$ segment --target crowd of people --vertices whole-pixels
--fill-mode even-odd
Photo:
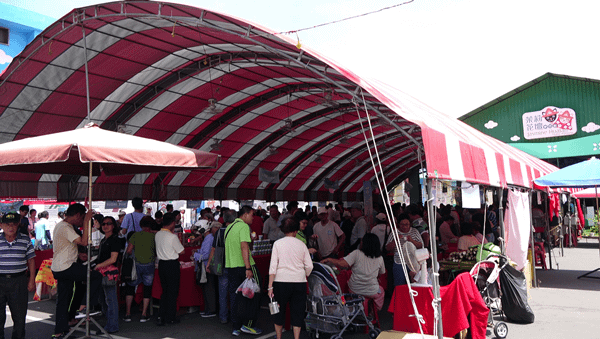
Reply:
[[[285,305],[289,303],[294,337],[298,338],[305,314],[307,276],[311,273],[314,261],[352,270],[348,283],[350,291],[373,301],[378,310],[382,309],[384,296],[414,276],[405,276],[391,228],[396,225],[401,245],[409,241],[417,248],[430,247],[427,217],[422,206],[394,204],[389,217],[380,206],[375,205],[371,225],[361,203],[351,203],[346,210],[341,203],[300,209],[297,202],[289,202],[282,214],[276,204],[257,211],[244,205],[237,211],[227,208],[203,209],[188,233],[183,231],[181,212],[168,205],[166,212],[158,211],[152,217],[143,212],[144,200],[133,198],[133,213],[119,213],[118,219],[94,213],[81,204],[70,205],[50,236],[46,229],[47,212],[36,213],[23,207],[18,213],[6,214],[1,221],[4,234],[0,236],[0,253],[16,240],[22,248],[22,257],[11,266],[0,265],[0,293],[6,293],[3,279],[12,279],[15,274],[23,279],[13,281],[24,285],[18,291],[25,294],[33,288],[33,246],[41,248],[52,241],[53,249],[52,273],[57,281],[56,321],[54,338],[61,338],[87,312],[92,315],[102,312],[106,318],[105,332],[114,333],[119,331],[119,321],[132,322],[132,306],[137,286],[143,285],[143,301],[139,322],[150,321],[149,307],[156,266],[162,288],[157,324],[161,326],[179,323],[176,313],[180,282],[180,255],[184,250],[184,244],[201,245],[194,257],[204,265],[197,269],[206,270],[206,280],[202,282],[205,304],[201,317],[218,317],[222,324],[232,323],[232,335],[263,333],[257,323],[261,298],[259,293],[251,300],[235,292],[244,280],[253,279],[260,286],[266,287],[267,296],[281,305],[281,312],[274,315],[275,331],[280,339],[285,317]],[[456,243],[458,249],[465,249],[476,242],[495,241],[497,237],[497,219],[494,208],[487,209],[485,217],[482,211],[442,205],[437,211],[437,243],[441,251]],[[126,309],[120,318],[116,283],[110,282],[124,257],[133,256],[137,278],[127,281],[121,290],[125,297]],[[258,272],[251,251],[253,240],[265,238],[273,243],[269,272]],[[24,306],[8,300],[15,325],[16,338],[24,334],[24,322],[15,321]],[[88,244],[92,247],[89,312],[85,308]],[[388,271],[388,291],[379,286],[378,277]],[[210,264],[218,255],[223,257],[222,268]],[[29,282],[23,282],[26,271],[30,271]],[[268,282],[260,281],[268,274]]]

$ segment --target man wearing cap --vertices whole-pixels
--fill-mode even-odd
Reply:
[[[330,257],[337,258],[340,248],[344,245],[345,235],[339,226],[328,218],[328,211],[326,207],[319,207],[318,212],[318,217],[320,221],[315,224],[313,228],[314,233],[312,237],[317,240],[318,246],[318,252],[322,259]]]
[[[6,319],[6,306],[8,303],[13,323],[13,329],[12,338],[17,339],[25,338],[25,329],[28,299],[28,291],[35,291],[35,255],[33,247],[29,237],[19,232],[19,226],[21,218],[18,213],[8,213],[2,217],[1,227],[5,233],[0,234],[0,321],[3,325],[2,334],[0,338],[4,338],[4,327]],[[29,279],[26,274],[29,269]]]
[[[121,228],[124,218],[127,213],[123,210],[119,210],[118,215],[117,224],[119,228]]]
[[[350,209],[351,215],[351,219],[354,223],[354,227],[353,227],[350,241],[351,251],[357,248],[367,231],[367,224],[365,219],[363,215],[362,205],[357,202],[353,202]]]

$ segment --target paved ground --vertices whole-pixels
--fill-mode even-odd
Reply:
[[[578,248],[566,248],[562,257],[559,250],[554,250],[553,263],[553,270],[545,271],[538,270],[537,275],[540,287],[530,291],[530,304],[535,314],[535,323],[528,325],[509,324],[508,338],[568,338],[574,336],[578,338],[600,338],[600,280],[587,278],[577,279],[577,276],[594,269],[600,267],[600,254],[597,241],[581,243]],[[121,322],[120,332],[113,336],[115,339],[128,338],[134,339],[165,338],[183,339],[188,338],[231,338],[231,325],[223,325],[215,318],[203,319],[196,313],[188,314],[181,310],[181,324],[158,328],[153,322],[139,323],[139,313],[135,314],[132,323]],[[50,338],[53,331],[55,301],[51,300],[39,302],[31,302],[29,306],[27,330],[27,338]],[[259,322],[264,331],[263,335],[257,337],[241,334],[246,338],[274,338],[273,326],[266,307],[260,310]],[[392,329],[392,315],[385,311],[381,311],[381,322],[383,330]],[[343,338],[368,338],[365,333],[346,334]],[[12,323],[9,316],[6,325],[6,338],[10,336]],[[293,338],[291,332],[285,332],[284,339]],[[488,338],[494,338],[493,334],[488,329]],[[80,338],[85,332],[76,332]],[[593,275],[600,278],[600,271]],[[308,338],[304,331],[301,337]],[[383,309],[387,309],[388,299]],[[98,321],[103,324],[101,316]],[[556,261],[560,269],[556,269]],[[266,306],[266,300],[262,303]]]

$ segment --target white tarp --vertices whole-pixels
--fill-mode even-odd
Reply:
[[[528,193],[510,190],[508,192],[508,207],[505,216],[504,222],[505,226],[506,254],[510,259],[516,263],[518,271],[524,268],[527,260],[527,252],[530,235],[530,203]]]

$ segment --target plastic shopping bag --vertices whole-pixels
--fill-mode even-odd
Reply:
[[[246,278],[238,288],[236,292],[236,293],[240,293],[241,292],[243,296],[247,298],[252,299],[256,293],[260,292],[260,288],[256,281],[253,278],[251,279]]]

